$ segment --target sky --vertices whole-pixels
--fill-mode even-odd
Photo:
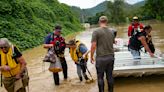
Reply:
[[[79,7],[83,9],[87,8],[91,8],[95,6],[104,1],[106,0],[57,0],[61,3],[64,3],[71,6],[75,6]],[[142,0],[124,0],[130,4],[133,4],[140,1],[144,1]],[[110,0],[112,1],[114,0]]]

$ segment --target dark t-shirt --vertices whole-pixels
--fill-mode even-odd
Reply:
[[[51,34],[49,34],[45,37],[44,42],[44,44],[50,44],[51,38]]]
[[[22,56],[22,53],[17,49],[18,48],[14,46],[14,50],[13,57],[14,59],[18,58]],[[0,67],[1,65],[1,54],[0,56]]]
[[[101,28],[101,27],[97,29],[93,32],[92,37],[91,43],[92,42],[96,42],[97,47],[96,50],[96,56],[103,56],[112,54],[113,56],[114,52],[113,48],[114,38],[115,38],[113,29],[105,28]]]

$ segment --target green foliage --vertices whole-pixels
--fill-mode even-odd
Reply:
[[[124,7],[125,5],[124,9],[126,13],[125,12],[125,16],[129,19],[130,19],[131,22],[132,20],[133,15],[134,16],[138,16],[141,21],[142,19],[142,15],[143,9],[141,8],[145,5],[145,1],[140,1],[142,2],[139,2],[135,4],[131,5],[127,3],[125,3]]]
[[[91,23],[92,24],[97,24],[98,22],[98,18],[103,15],[109,16],[108,17],[110,21],[111,22],[117,24],[124,22],[125,22],[126,16],[125,18],[125,13],[123,8],[124,6],[124,1],[122,0],[116,0],[113,2],[109,1],[105,1],[107,2],[107,9],[106,9],[102,12],[97,13],[95,16],[89,17],[87,22]]]
[[[44,38],[47,34],[48,33],[54,31],[52,30],[55,24],[60,24],[63,28],[63,35],[68,35],[69,33],[76,32],[82,30],[82,28],[78,19],[76,15],[71,11],[70,7],[64,4],[60,4],[57,0],[1,0],[0,3],[0,38],[4,37],[9,39],[9,40],[15,44],[22,50],[23,50],[37,46],[43,43],[44,39]]]
[[[82,23],[86,22],[91,21],[87,19],[92,19],[90,18],[94,16],[98,13],[100,13],[105,11],[107,7],[107,2],[109,1],[105,1],[101,3],[94,7],[86,9],[81,9],[78,7],[72,6],[71,9],[76,12],[76,14],[78,17],[81,23],[82,21]]]
[[[97,14],[97,13],[104,12],[105,11],[107,7],[108,1],[105,1],[101,3],[94,7],[93,8],[85,9],[86,12],[90,13],[90,16],[93,16]]]
[[[107,11],[109,11],[111,12],[107,14],[109,14],[109,17],[111,21],[112,22],[116,24],[118,24],[124,22],[125,22],[126,16],[125,18],[125,13],[123,8],[124,6],[124,0],[115,0],[113,3],[111,2],[108,3],[108,6]]]
[[[147,19],[154,18],[152,19],[164,20],[164,16],[163,18],[164,14],[164,10],[163,12],[164,8],[164,0],[146,0],[146,2],[143,8],[143,10],[142,15]]]
[[[99,12],[101,13],[97,13],[96,16],[90,17],[88,19],[87,23],[90,23],[92,25],[93,24],[97,24],[99,20],[99,17],[105,15],[103,16],[108,16],[103,12]]]

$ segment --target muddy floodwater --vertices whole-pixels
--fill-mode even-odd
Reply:
[[[60,86],[55,86],[53,80],[52,73],[48,71],[49,63],[43,63],[42,61],[46,51],[42,46],[40,46],[23,52],[23,54],[26,60],[29,72],[30,80],[29,92],[98,92],[96,77],[96,74],[95,65],[90,63],[90,59],[88,62],[88,67],[94,79],[95,80],[91,83],[85,83],[85,81],[79,84],[78,81],[79,80],[76,71],[76,67],[74,63],[70,58],[68,49],[66,49],[66,51],[65,55],[68,66],[68,80],[63,80],[63,75],[61,71],[60,74]],[[115,78],[114,91],[115,92],[164,92],[164,75],[150,75],[152,76],[134,77],[123,77]],[[155,46],[158,49],[163,53],[164,51],[164,32],[161,32],[164,30],[163,25],[164,27],[164,23],[158,23],[158,22],[152,24],[153,28],[152,35]],[[90,29],[86,31],[81,33],[76,36],[76,39],[79,39],[86,44],[89,49],[90,49],[90,45],[91,33],[94,29]],[[118,36],[116,37],[121,38],[128,39],[127,34],[127,29],[128,25],[124,25],[124,26],[115,27],[118,31]],[[3,89],[5,88],[0,88],[0,92],[7,92]],[[68,39],[73,38],[75,37],[73,36]],[[108,90],[104,91],[107,92],[107,91]]]

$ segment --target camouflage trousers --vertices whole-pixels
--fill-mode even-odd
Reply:
[[[7,91],[8,92],[14,92],[14,90],[15,83],[17,79],[14,77],[10,77],[8,78],[3,78],[3,82],[4,86]],[[23,87],[18,90],[16,92],[20,92],[26,92],[26,91],[25,87]]]

